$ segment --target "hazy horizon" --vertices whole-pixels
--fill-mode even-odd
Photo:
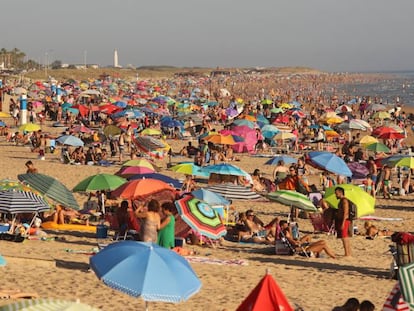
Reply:
[[[91,0],[87,1],[75,0],[64,3],[48,0],[37,1],[29,0],[14,1],[4,0],[2,8],[0,47],[8,49],[18,48],[30,58],[42,64],[50,63],[56,60],[71,64],[97,64],[101,66],[113,65],[113,51],[118,50],[119,64],[124,67],[131,65],[135,67],[164,65],[178,67],[306,67],[329,72],[389,72],[408,71],[414,68],[413,54],[414,44],[410,38],[410,32],[414,27],[414,21],[411,16],[414,9],[414,2],[406,0],[395,2],[385,0],[347,1],[332,0],[294,1],[260,0],[256,2],[243,0],[178,0],[174,1],[156,0],[146,2],[109,0],[103,1]]]

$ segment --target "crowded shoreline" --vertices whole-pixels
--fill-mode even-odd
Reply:
[[[185,78],[118,83],[109,79],[92,87],[93,82],[83,90],[74,83],[68,86],[72,93],[62,94],[58,101],[56,92],[48,95],[46,91],[43,98],[34,98],[27,117],[40,126],[40,130],[23,133],[15,125],[20,126],[20,119],[10,110],[10,118],[1,118],[8,128],[1,139],[1,179],[15,179],[26,170],[24,164],[31,159],[40,173],[51,175],[71,189],[83,179],[97,173],[113,174],[121,168],[122,162],[140,157],[152,157],[143,147],[133,147],[127,136],[121,143],[119,137],[126,134],[134,123],[134,137],[146,129],[162,130],[162,115],[168,110],[174,119],[191,114],[195,124],[190,124],[190,120],[185,120],[183,128],[198,128],[194,135],[189,131],[180,131],[181,126],[164,126],[169,129],[156,137],[165,143],[165,148],[153,161],[160,168],[160,173],[182,180],[184,176],[168,169],[174,164],[195,159],[181,153],[189,141],[199,147],[201,133],[227,129],[234,120],[245,120],[250,116],[257,120],[258,116],[297,131],[288,144],[272,139],[258,150],[258,141],[254,142],[252,152],[236,153],[219,158],[220,148],[213,155],[213,161],[234,164],[251,174],[258,168],[263,176],[273,180],[273,167],[264,164],[273,154],[288,154],[298,158],[311,150],[339,151],[359,133],[360,139],[371,131],[337,130],[332,136],[324,138],[321,146],[316,143],[318,132],[308,128],[319,123],[334,127],[323,115],[344,105],[351,109],[338,124],[349,121],[351,115],[368,121],[373,128],[393,123],[401,128],[404,138],[387,139],[383,141],[391,149],[387,154],[410,153],[414,142],[409,117],[414,108],[396,102],[393,105],[386,105],[386,111],[393,110],[389,117],[371,118],[377,111],[359,110],[362,105],[382,105],[381,100],[364,94],[336,94],[334,90],[324,88],[335,83],[381,82],[382,76],[308,74],[264,77],[252,76],[205,78],[190,83]],[[151,310],[234,310],[257,284],[268,268],[292,305],[297,303],[303,310],[330,310],[354,296],[360,300],[371,300],[379,310],[396,281],[387,277],[392,256],[387,254],[390,237],[367,239],[363,235],[351,237],[352,257],[344,257],[341,241],[330,235],[315,233],[309,219],[297,218],[300,231],[325,240],[337,255],[337,259],[274,255],[274,246],[225,240],[218,247],[187,245],[208,263],[190,263],[202,281],[202,290],[187,301],[176,305],[151,303]],[[40,295],[80,300],[103,310],[143,308],[142,301],[105,287],[88,268],[88,256],[77,251],[89,252],[98,246],[95,235],[76,232],[46,232],[56,240],[26,240],[23,244],[0,241],[0,254],[8,260],[2,287],[25,290],[29,287]],[[375,215],[379,219],[401,218],[402,220],[376,221],[377,226],[391,228],[393,231],[410,231],[413,224],[410,208],[412,207],[412,194],[383,198],[382,194],[376,198]],[[79,95],[93,89],[105,95],[105,104],[114,105],[118,101],[133,106],[150,108],[151,99],[164,94],[175,101],[171,104],[154,101],[154,110],[134,119],[122,115],[115,120],[107,116],[110,114],[92,107],[103,107],[98,96],[86,93],[83,102],[77,101]],[[276,202],[255,202],[253,207],[250,201],[233,201],[232,208],[240,213],[251,209],[266,222],[276,217],[286,218],[290,208]],[[50,142],[63,134],[74,134],[92,146],[95,154],[87,158],[76,154],[74,148],[69,148],[67,164],[63,163],[60,144],[55,145],[56,152],[50,152]],[[54,82],[33,83],[27,87],[27,95],[42,93],[42,88],[49,89]],[[275,113],[270,110],[280,108],[283,104],[300,103],[304,116],[287,113],[293,106]],[[320,188],[321,170],[310,166],[309,184]],[[63,112],[63,103],[80,104],[89,109],[83,113],[69,108]],[[100,136],[107,126],[117,125],[121,130],[113,135]],[[81,207],[88,198],[84,194],[75,193],[75,197]],[[88,133],[74,130],[77,126],[90,126],[94,130]],[[208,265],[209,258],[223,259],[223,265]],[[354,221],[359,231],[363,231],[363,220]],[[11,85],[8,91],[12,96],[14,88],[27,86]],[[399,185],[395,170],[392,177],[394,184]],[[340,283],[342,289],[332,292],[332,287]],[[364,152],[363,160],[376,153]],[[234,259],[234,264],[224,262],[225,259]],[[53,84],[62,86],[64,81],[57,81]],[[97,148],[101,149],[99,160],[96,153]],[[229,109],[239,110],[235,116]],[[34,84],[39,88],[33,91],[30,88]],[[108,153],[102,158],[102,148]],[[189,98],[181,103],[178,98]],[[34,101],[42,104],[35,108]],[[113,154],[111,141],[114,140]]]

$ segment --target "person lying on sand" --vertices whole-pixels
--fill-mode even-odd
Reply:
[[[367,239],[373,239],[378,236],[381,237],[391,236],[394,232],[387,229],[384,229],[380,230],[374,225],[369,221],[367,221],[364,223],[364,227],[366,231],[365,236],[366,234]]]
[[[242,214],[243,219],[241,221],[244,223],[246,231],[239,231],[238,234],[239,241],[270,244],[274,242],[277,235],[277,227],[279,219],[277,217],[270,222],[269,224],[265,225],[257,218],[252,210],[248,210],[245,214]]]

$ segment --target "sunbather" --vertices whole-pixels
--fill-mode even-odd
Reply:
[[[387,236],[391,236],[394,232],[387,229],[384,229],[380,230],[374,225],[369,221],[367,221],[364,223],[364,227],[366,231],[366,233],[365,234],[367,238],[372,239],[373,239],[378,236],[383,237]]]
[[[332,250],[328,246],[325,240],[319,240],[315,242],[311,242],[311,235],[306,235],[299,240],[295,240],[291,234],[289,225],[286,220],[282,220],[279,224],[281,231],[281,236],[284,236],[293,247],[298,248],[307,252],[312,252],[318,258],[323,250],[329,256],[335,260],[336,257]]]
[[[248,210],[246,213],[246,218],[244,219],[244,223],[248,231],[244,232],[243,234],[239,234],[239,238],[244,241],[250,241],[256,243],[270,243],[274,242],[277,235],[277,227],[279,219],[277,217],[270,222],[269,224],[265,225],[257,218],[252,210]]]

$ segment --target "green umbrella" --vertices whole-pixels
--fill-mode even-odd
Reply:
[[[342,184],[332,187],[328,188],[325,193],[324,198],[327,203],[334,208],[338,208],[339,201],[336,197],[335,192],[335,187],[340,187],[344,189],[345,193],[345,197],[354,204],[356,205],[357,209],[357,217],[360,217],[373,214],[375,210],[375,198],[371,196],[368,192],[364,191],[361,187],[351,184]]]
[[[182,163],[171,167],[171,170],[176,172],[181,173],[188,175],[198,176],[203,177],[209,177],[210,172],[205,171],[202,167],[196,165],[192,162],[187,162],[189,163]]]
[[[406,156],[408,157],[404,157],[395,161],[390,162],[395,166],[403,167],[414,168],[414,157]]]
[[[80,208],[72,193],[66,186],[56,179],[50,176],[38,173],[33,174],[22,174],[18,175],[18,179],[22,182],[29,185],[33,188],[38,191],[42,194],[67,207],[79,210]]]
[[[296,191],[290,190],[281,190],[269,193],[267,196],[270,200],[278,202],[289,206],[298,208],[307,211],[316,212],[317,210],[313,203],[307,196]]]
[[[102,190],[114,190],[123,184],[128,181],[123,178],[116,175],[102,173],[102,174],[93,175],[83,180],[74,187],[73,190],[75,192],[86,192]]]
[[[366,147],[367,150],[378,152],[383,152],[387,153],[391,151],[390,150],[386,145],[382,143],[376,142],[371,144]]]
[[[118,127],[114,125],[107,125],[104,129],[103,131],[106,137],[120,135],[122,130]]]

